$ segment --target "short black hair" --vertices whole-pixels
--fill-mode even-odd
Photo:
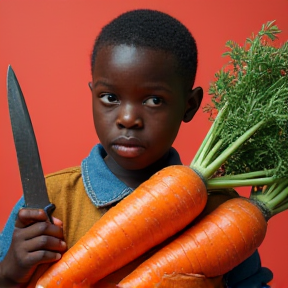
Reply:
[[[181,22],[169,15],[159,11],[147,9],[139,9],[126,12],[122,14],[103,27],[95,41],[91,57],[91,67],[92,73],[95,64],[97,53],[100,49],[106,46],[123,44],[130,45],[158,50],[162,50],[173,55],[178,63],[177,71],[188,81],[189,85],[193,86],[196,74],[197,66],[197,48],[195,39],[190,32]]]

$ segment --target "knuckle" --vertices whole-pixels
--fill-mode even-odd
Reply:
[[[45,255],[45,251],[40,250],[35,253],[31,253],[27,254],[27,256],[25,260],[25,265],[30,266],[30,267],[36,264],[37,264],[43,260]]]
[[[13,233],[13,237],[19,237],[17,236],[21,235],[22,229],[20,229],[17,227],[15,227]]]
[[[36,252],[38,253],[35,255],[38,255],[34,258],[37,258],[37,261],[40,261],[46,258],[46,254],[47,254],[45,250],[41,250]]]
[[[48,244],[49,240],[48,242],[48,237],[44,235],[40,236],[38,241],[39,247],[44,247]]]
[[[35,264],[35,260],[38,263],[49,260],[54,260],[56,257],[56,253],[51,251],[41,250],[40,250],[34,255],[33,260]]]
[[[46,232],[49,226],[49,223],[45,222],[38,222],[38,232],[41,234],[45,232],[45,230]]]

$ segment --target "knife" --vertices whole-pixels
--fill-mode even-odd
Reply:
[[[50,203],[48,196],[42,167],[36,140],[32,124],[22,91],[12,67],[9,64],[7,75],[7,93],[10,118],[16,151],[20,175],[22,184],[25,203],[25,208],[30,208],[43,209],[47,215],[51,223],[53,223],[52,217],[51,215],[55,208],[54,204]]]

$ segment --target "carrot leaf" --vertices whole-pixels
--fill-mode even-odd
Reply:
[[[277,35],[282,31],[275,25],[275,21],[270,21],[263,25],[258,34],[246,39],[243,46],[231,40],[226,43],[227,50],[223,55],[229,59],[226,65],[215,74],[215,80],[210,85],[208,93],[211,97],[211,103],[204,107],[204,111],[208,113],[213,122],[211,128],[195,156],[190,166],[201,174],[206,181],[209,189],[244,186],[265,185],[270,185],[276,180],[288,176],[288,42],[281,45],[276,45]]]

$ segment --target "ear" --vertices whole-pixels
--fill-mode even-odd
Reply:
[[[92,82],[89,82],[88,85],[91,91],[92,91]]]
[[[196,87],[196,88],[190,91],[189,93],[188,100],[187,109],[185,113],[183,118],[183,122],[187,123],[187,122],[191,121],[195,114],[198,110],[202,101],[203,97],[203,89],[200,87]]]

